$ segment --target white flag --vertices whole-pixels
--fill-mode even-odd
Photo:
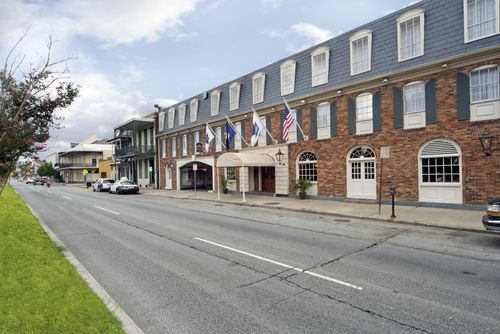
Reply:
[[[257,144],[259,137],[261,131],[265,131],[264,126],[255,110],[254,109],[253,114],[252,128],[251,135],[251,146],[255,146]]]
[[[209,147],[210,143],[215,137],[214,133],[213,132],[207,122],[206,124],[206,128],[205,145],[205,149],[207,153],[209,151]]]

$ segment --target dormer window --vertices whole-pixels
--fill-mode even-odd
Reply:
[[[180,126],[184,125],[185,121],[186,113],[186,104],[181,104],[179,107],[179,126]]]
[[[464,0],[464,35],[465,42],[468,42],[494,35],[499,33],[499,0]]]
[[[211,93],[211,116],[215,116],[219,114],[220,100],[220,90],[216,90]]]
[[[311,54],[311,59],[312,87],[324,84],[328,82],[329,62],[329,48],[325,47],[321,47],[314,50]]]
[[[371,57],[372,35],[372,30],[363,30],[358,32],[351,36],[350,41],[350,51],[351,71],[351,75],[355,75],[361,73],[366,72],[371,70]]]
[[[192,99],[190,103],[190,122],[194,122],[197,121],[198,108],[199,100],[197,99]]]
[[[424,11],[420,9],[416,9],[405,13],[398,18],[397,21],[398,49],[398,61],[403,61],[424,55]]]
[[[160,112],[159,114],[158,123],[158,131],[160,132],[164,131],[165,119],[165,112]]]
[[[235,82],[230,85],[229,90],[229,95],[230,103],[229,110],[232,111],[237,110],[239,107],[239,102],[241,85],[239,82]]]
[[[170,108],[168,111],[168,127],[169,129],[174,127],[175,112],[175,108]]]
[[[264,98],[265,80],[265,73],[261,72],[255,74],[252,78],[253,98],[253,104],[255,104],[263,102]]]
[[[289,60],[281,64],[280,68],[281,80],[281,95],[283,96],[294,93],[295,78],[296,66],[296,60]]]

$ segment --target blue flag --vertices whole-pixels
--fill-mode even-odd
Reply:
[[[236,132],[232,125],[227,121],[226,122],[226,150],[228,150],[230,149],[230,145],[232,141],[236,134]]]

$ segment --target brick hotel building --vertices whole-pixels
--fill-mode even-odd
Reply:
[[[161,109],[157,118],[157,156],[159,163],[159,186],[166,189],[190,189],[194,187],[193,163],[197,165],[197,187],[216,187],[216,168],[228,178],[230,190],[273,193],[277,195],[295,195],[292,180],[302,178],[313,180],[313,186],[307,191],[310,196],[376,200],[378,196],[378,185],[382,184],[382,200],[390,198],[388,187],[393,184],[398,190],[397,201],[417,204],[460,205],[484,204],[489,199],[500,196],[500,190],[496,183],[500,178],[500,151],[484,151],[480,137],[498,139],[500,128],[500,90],[499,86],[500,38],[499,0],[424,0],[329,40],[178,103]],[[224,150],[226,116],[234,123],[238,132],[250,144],[253,108],[276,141],[263,130],[255,147],[248,147],[238,134],[228,150]],[[290,139],[285,143],[281,136],[283,103],[282,96],[288,101],[296,120],[290,129]],[[206,123],[215,131],[216,138],[205,151]],[[280,163],[277,158],[278,151],[285,155]],[[381,148],[388,156],[381,159]]]

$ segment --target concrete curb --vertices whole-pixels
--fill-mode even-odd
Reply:
[[[297,209],[252,203],[240,203],[221,200],[205,199],[189,197],[178,197],[166,195],[159,195],[152,193],[141,193],[145,195],[160,197],[165,197],[173,199],[206,201],[208,202],[230,204],[239,206],[256,207],[268,208],[269,209],[284,210],[293,212],[308,213],[328,216],[355,219],[368,219],[380,222],[394,223],[411,226],[428,227],[442,229],[477,233],[493,235],[498,235],[498,233],[485,230],[467,229],[469,228],[447,226],[443,225],[436,225],[419,222],[415,222],[391,219],[391,218],[386,219],[373,217],[348,215],[336,213],[312,210]]]
[[[76,270],[79,275],[89,286],[96,295],[103,301],[106,306],[120,322],[124,331],[129,334],[144,334],[144,333],[117,303],[78,260],[66,247],[62,241],[54,234],[46,224],[34,211],[27,203],[25,203],[34,217],[36,218],[49,237],[55,244],[63,249],[63,254],[68,261]],[[18,193],[14,190],[18,196],[22,198]]]

